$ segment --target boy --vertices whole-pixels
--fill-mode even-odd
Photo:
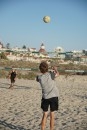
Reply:
[[[54,81],[55,77],[55,73],[53,72],[49,72],[48,69],[48,64],[46,62],[42,62],[39,67],[40,70],[42,74],[43,75],[37,76],[37,79],[36,80],[40,83],[42,90],[42,96],[41,107],[43,111],[43,115],[41,123],[41,130],[45,130],[46,122],[48,113],[48,109],[50,105],[50,130],[54,130],[54,111],[57,111],[58,109],[58,90],[56,86],[55,79]]]
[[[13,68],[12,70],[9,74],[9,79],[10,77],[11,84],[9,88],[9,89],[13,89],[13,88],[17,74],[17,73]]]

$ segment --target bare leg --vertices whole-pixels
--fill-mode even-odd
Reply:
[[[13,90],[14,83],[12,83],[12,88]]]
[[[50,112],[50,130],[54,130],[54,112]]]
[[[12,88],[12,82],[9,88],[9,89]]]
[[[9,89],[13,89],[14,82],[13,84],[12,82],[9,88]]]
[[[41,125],[41,130],[45,130],[46,123],[47,117],[48,112],[44,112],[43,115]]]

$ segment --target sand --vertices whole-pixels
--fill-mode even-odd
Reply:
[[[0,79],[0,130],[41,130],[40,125],[42,117],[42,111],[40,107],[41,99],[41,89],[39,83],[34,80],[30,80],[18,79],[16,80],[15,85],[13,90],[7,89],[9,88],[10,80],[6,79]],[[83,76],[79,75],[80,76],[74,75],[66,77],[64,76],[59,76],[56,80],[57,85],[59,90],[59,108],[58,112],[55,112],[55,129],[53,130],[87,130],[87,76]],[[48,114],[47,124],[46,125],[46,130],[50,130],[49,124],[50,118]]]

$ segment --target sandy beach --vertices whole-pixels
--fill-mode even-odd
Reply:
[[[17,79],[13,90],[8,89],[10,84],[10,80],[6,79],[0,79],[0,130],[40,130],[40,126],[42,115],[42,111],[40,107],[41,101],[41,89],[39,83],[34,80],[31,80]],[[55,130],[87,130],[87,76],[76,75],[68,76],[62,76],[60,75],[56,80],[57,85],[59,90],[59,108],[58,112],[55,112]],[[49,121],[50,119],[48,114],[48,116],[46,130],[49,130]]]

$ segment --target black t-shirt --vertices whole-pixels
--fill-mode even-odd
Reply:
[[[15,78],[16,76],[16,72],[11,72],[11,78]]]

